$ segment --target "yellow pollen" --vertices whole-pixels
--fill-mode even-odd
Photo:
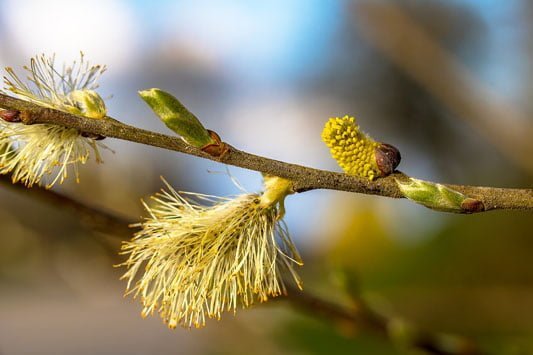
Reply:
[[[381,175],[376,162],[374,150],[380,145],[358,128],[355,118],[347,115],[341,118],[337,116],[329,119],[324,128],[322,134],[322,139],[329,148],[332,156],[346,173],[352,175],[356,175],[371,180]]]

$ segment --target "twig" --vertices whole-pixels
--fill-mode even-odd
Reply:
[[[360,298],[353,299],[354,306],[349,308],[338,305],[309,293],[287,286],[287,299],[294,307],[310,313],[314,317],[324,318],[332,322],[343,322],[363,331],[374,334],[388,340],[395,341],[390,326],[392,320],[376,313]],[[39,187],[27,188],[20,184],[12,184],[9,175],[0,175],[0,183],[16,191],[27,194],[49,204],[70,210],[77,214],[85,225],[93,230],[115,236],[119,239],[129,238],[133,231],[129,226],[134,222],[105,210],[93,207],[56,192]],[[420,331],[406,343],[407,346],[423,350],[429,354],[440,355],[481,355],[473,341],[460,337],[455,337],[455,348],[446,348],[450,344],[443,344],[438,335]]]
[[[357,330],[361,330],[389,340],[393,342],[400,342],[405,346],[422,350],[429,354],[438,355],[482,355],[483,353],[472,339],[454,335],[441,335],[419,330],[412,327],[404,334],[395,334],[394,324],[402,321],[395,318],[389,318],[376,312],[361,298],[355,295],[351,295],[352,307],[344,307],[313,295],[307,292],[302,292],[289,286],[287,299],[291,304],[314,317],[322,317],[333,323],[340,323],[344,325],[348,325]]]
[[[409,177],[400,172],[372,181],[345,174],[311,168],[266,158],[245,152],[228,145],[228,151],[220,157],[214,157],[194,147],[187,144],[179,138],[148,131],[124,124],[111,118],[97,120],[83,117],[52,109],[47,108],[0,93],[0,107],[13,110],[18,110],[24,124],[53,124],[77,129],[82,132],[121,139],[171,150],[227,164],[286,178],[293,180],[296,192],[302,192],[315,189],[328,189],[383,196],[394,198],[404,198],[394,179],[405,180]],[[457,185],[445,185],[483,203],[484,209],[470,212],[480,212],[499,209],[516,209],[533,210],[533,189],[519,189],[467,186]]]
[[[10,175],[0,175],[0,183],[9,188],[22,194],[30,195],[33,198],[40,200],[53,206],[57,206],[64,209],[70,210],[78,216],[80,222],[95,231],[105,233],[119,237],[125,238],[132,234],[134,230],[128,227],[130,223],[128,219],[108,211],[105,211],[99,208],[93,207],[69,197],[56,192],[39,187],[27,188],[23,185],[18,183],[13,184]]]

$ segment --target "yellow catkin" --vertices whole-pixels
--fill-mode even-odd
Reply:
[[[332,156],[346,173],[351,175],[355,175],[372,180],[380,175],[374,153],[379,144],[359,129],[357,124],[355,118],[347,115],[341,118],[337,116],[329,119],[324,128],[322,134],[322,139],[329,148]]]

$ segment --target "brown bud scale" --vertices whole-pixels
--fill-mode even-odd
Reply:
[[[219,144],[223,142],[222,141],[219,135],[215,132],[211,130],[207,129],[207,131],[212,139],[215,141],[215,144]]]
[[[87,138],[92,139],[97,141],[102,140],[106,138],[105,136],[99,134],[95,134],[86,132],[80,132],[81,136]]]
[[[482,201],[476,199],[470,198],[466,198],[461,204],[461,208],[464,212],[469,213],[481,212],[485,210],[485,207]]]
[[[20,111],[16,110],[1,110],[0,113],[0,118],[8,122],[12,122],[13,123],[17,122],[21,122],[20,113]]]
[[[207,129],[207,131],[214,142],[206,145],[200,148],[204,152],[216,158],[220,158],[228,152],[229,148],[227,144],[222,141],[219,135],[215,132],[211,130]]]
[[[212,144],[209,144],[201,148],[202,151],[212,156],[217,158],[221,158],[223,156],[228,152],[229,148],[226,143],[222,142],[218,143]]]
[[[381,176],[387,176],[391,174],[396,169],[399,164],[401,160],[401,155],[398,149],[393,146],[389,144],[384,143],[380,143],[380,145],[375,149],[375,153],[376,163],[381,174]]]

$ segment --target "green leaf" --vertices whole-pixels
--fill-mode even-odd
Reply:
[[[157,88],[154,88],[138,92],[141,97],[165,124],[169,128],[180,135],[189,144],[199,148],[215,142],[199,120],[180,102],[174,96]]]

